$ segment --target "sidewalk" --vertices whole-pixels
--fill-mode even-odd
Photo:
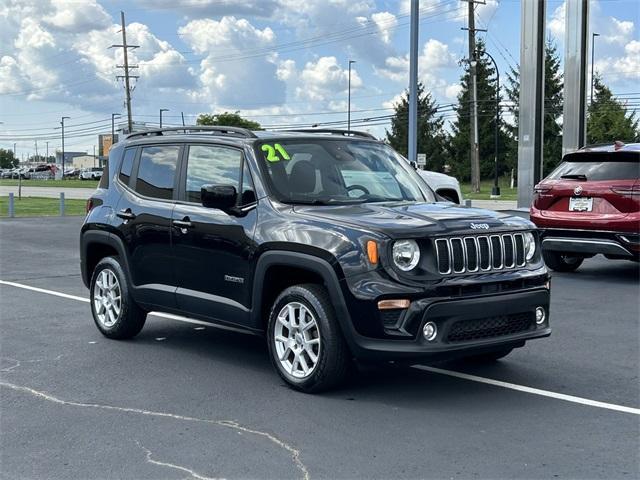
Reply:
[[[471,207],[486,209],[498,211],[507,210],[517,210],[517,201],[513,200],[471,200]]]

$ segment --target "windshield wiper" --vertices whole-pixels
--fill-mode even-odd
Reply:
[[[563,175],[559,178],[566,179],[573,179],[587,181],[587,179],[586,175],[582,174],[565,174],[567,175]]]

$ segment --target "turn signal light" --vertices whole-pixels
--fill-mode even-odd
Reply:
[[[86,201],[85,209],[87,214],[90,212],[94,205],[93,200],[91,198]]]
[[[410,300],[406,299],[390,299],[386,300],[382,300],[378,302],[378,310],[404,309],[409,308],[410,304]]]
[[[368,258],[371,264],[376,265],[378,262],[378,251],[377,244],[375,241],[369,240],[366,244]]]

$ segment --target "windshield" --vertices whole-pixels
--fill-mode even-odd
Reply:
[[[258,144],[256,153],[261,166],[265,172],[270,189],[278,200],[287,203],[318,204],[339,204],[372,202],[405,201],[434,202],[435,198],[434,194],[414,170],[391,148],[383,144],[365,141],[334,139],[270,140]]]

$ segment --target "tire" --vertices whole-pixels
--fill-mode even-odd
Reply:
[[[485,353],[468,357],[465,358],[465,361],[476,363],[491,363],[496,361],[510,354],[513,350],[513,348],[506,348]]]
[[[314,393],[338,386],[347,378],[352,365],[352,359],[347,345],[344,339],[328,294],[323,286],[312,284],[304,284],[287,288],[277,297],[270,312],[267,333],[269,351],[272,363],[283,380],[292,388],[309,393]],[[292,323],[291,310],[295,323],[294,328],[287,327]]]
[[[127,279],[118,257],[105,257],[97,265],[93,272],[90,285],[90,303],[94,322],[101,333],[108,338],[117,339],[128,339],[136,336],[143,328],[146,318],[146,312],[139,307],[132,298],[128,285]]]
[[[578,269],[584,261],[584,258],[563,254],[559,252],[549,251],[543,250],[543,257],[547,266],[556,271],[561,272],[572,272]]]

